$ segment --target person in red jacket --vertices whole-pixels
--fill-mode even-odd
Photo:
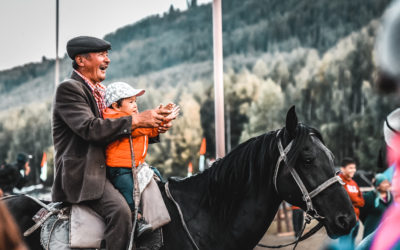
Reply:
[[[339,175],[344,182],[345,183],[344,187],[349,195],[351,201],[357,218],[357,222],[356,224],[348,235],[343,236],[339,238],[339,242],[344,245],[350,244],[354,246],[354,241],[358,233],[359,227],[359,220],[360,208],[364,206],[365,202],[359,187],[356,182],[352,179],[356,171],[356,162],[351,158],[347,157],[342,160],[341,165],[341,172]]]
[[[137,168],[139,165],[144,164],[150,138],[156,138],[159,134],[158,128],[135,128],[131,133],[134,161],[132,165],[130,137],[122,137],[108,144],[106,151],[107,176],[110,181],[123,196],[127,202],[132,212],[134,211],[133,188],[134,184],[132,170],[133,164]],[[136,102],[136,98],[144,94],[146,90],[140,89],[135,89],[125,82],[114,82],[107,86],[105,98],[107,107],[103,113],[103,119],[117,119],[124,116],[131,116],[139,113]],[[138,232],[137,236],[139,237],[144,233],[150,231],[152,227],[142,217],[141,212],[139,212],[138,219]],[[170,103],[165,108],[175,110],[167,118],[168,122],[176,118],[180,109],[174,109],[175,104]],[[158,175],[158,171],[153,169]]]

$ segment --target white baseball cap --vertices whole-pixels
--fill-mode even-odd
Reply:
[[[386,144],[390,147],[394,147],[392,145],[392,141],[395,137],[396,135],[400,135],[400,108],[397,108],[388,115],[385,120],[383,128],[384,136]]]
[[[144,94],[146,90],[142,89],[136,89],[124,82],[114,82],[107,86],[105,96],[106,106],[109,107],[115,102],[121,99],[130,97],[135,96],[140,96]]]

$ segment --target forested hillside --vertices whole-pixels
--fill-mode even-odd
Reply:
[[[321,131],[328,146],[339,160],[345,156],[355,157],[363,169],[374,169],[378,150],[382,144],[381,130],[383,118],[397,105],[399,101],[377,95],[374,90],[374,74],[373,49],[380,17],[390,1],[386,0],[321,1],[297,0],[251,0],[245,1],[231,0],[223,2],[224,77],[228,150],[248,138],[283,126],[285,113],[291,105],[295,105],[301,120]],[[106,84],[116,80],[122,80],[140,88],[146,88],[146,94],[138,99],[141,110],[171,101],[178,103],[182,106],[182,114],[170,131],[164,135],[161,143],[151,148],[148,157],[150,163],[159,167],[166,175],[185,175],[186,167],[190,160],[197,168],[199,147],[203,135],[207,140],[207,158],[214,156],[214,118],[212,78],[212,19],[211,4],[191,8],[184,12],[171,8],[164,15],[145,18],[137,23],[126,26],[104,37],[114,45],[110,55],[112,61],[107,72]],[[54,85],[53,60],[43,58],[42,63],[30,64],[0,72],[0,138],[0,160],[11,160],[18,151],[23,150],[35,155],[34,161],[37,165],[42,151],[52,155],[50,124],[50,106]],[[66,79],[71,71],[71,60],[65,57],[61,63],[61,76]]]
[[[298,47],[315,48],[321,53],[335,45],[337,41],[368,24],[372,19],[380,17],[390,0],[354,0],[350,1],[342,0],[338,1],[322,0],[317,1],[305,0],[249,0],[245,1],[237,0],[223,1],[223,31],[224,53],[225,57],[236,54],[250,54],[263,52],[288,51]],[[176,10],[171,6],[170,10],[163,15],[150,16],[134,24],[123,27],[104,38],[112,43],[113,49],[111,53],[112,65],[108,72],[108,80],[124,77],[136,76],[170,67],[178,64],[204,61],[212,59],[212,16],[211,3],[191,8],[183,12]],[[45,77],[46,73],[53,74],[53,61],[44,58],[42,63],[29,64],[6,71],[0,71],[0,86],[2,91],[8,91],[33,79]],[[69,71],[69,58],[65,58],[62,77],[67,76]],[[44,86],[49,87],[52,77],[43,79]]]

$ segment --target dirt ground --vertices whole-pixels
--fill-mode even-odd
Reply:
[[[327,235],[325,230],[326,229],[322,228],[315,234],[306,240],[299,243],[295,250],[319,250],[323,249],[328,243],[332,241]],[[269,229],[260,242],[261,243],[267,245],[279,245],[283,244],[290,243],[295,239],[293,233],[284,233],[280,235],[277,235],[276,230],[276,225],[272,224]],[[356,239],[357,244],[361,239],[364,226],[360,225],[358,235]],[[309,231],[315,224],[315,222],[305,228],[305,232]],[[293,249],[293,245],[279,249],[286,250]],[[254,250],[262,250],[269,249],[271,248],[255,247]]]

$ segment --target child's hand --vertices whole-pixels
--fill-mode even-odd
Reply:
[[[165,116],[164,122],[168,122],[174,119],[179,115],[180,107],[175,104],[171,102],[164,106],[161,103],[158,108],[160,111],[161,109],[161,113],[164,117]]]
[[[171,121],[173,120],[179,115],[180,107],[173,103],[169,103],[165,106],[164,107],[161,103],[160,106],[158,108],[161,110],[168,110],[169,114],[168,112],[165,116],[163,113],[164,117],[163,121],[160,125],[158,129],[159,134],[160,133],[164,133],[169,130],[172,126],[172,122]]]
[[[176,105],[176,104],[169,102],[171,103],[169,103],[164,107],[168,110],[172,110]]]
[[[181,107],[177,106],[174,104],[175,105],[171,111],[171,113],[169,115],[165,117],[168,122],[175,119],[179,114],[180,108]]]
[[[165,123],[163,122],[158,128],[158,133],[164,133],[168,131],[172,126],[172,122]]]

